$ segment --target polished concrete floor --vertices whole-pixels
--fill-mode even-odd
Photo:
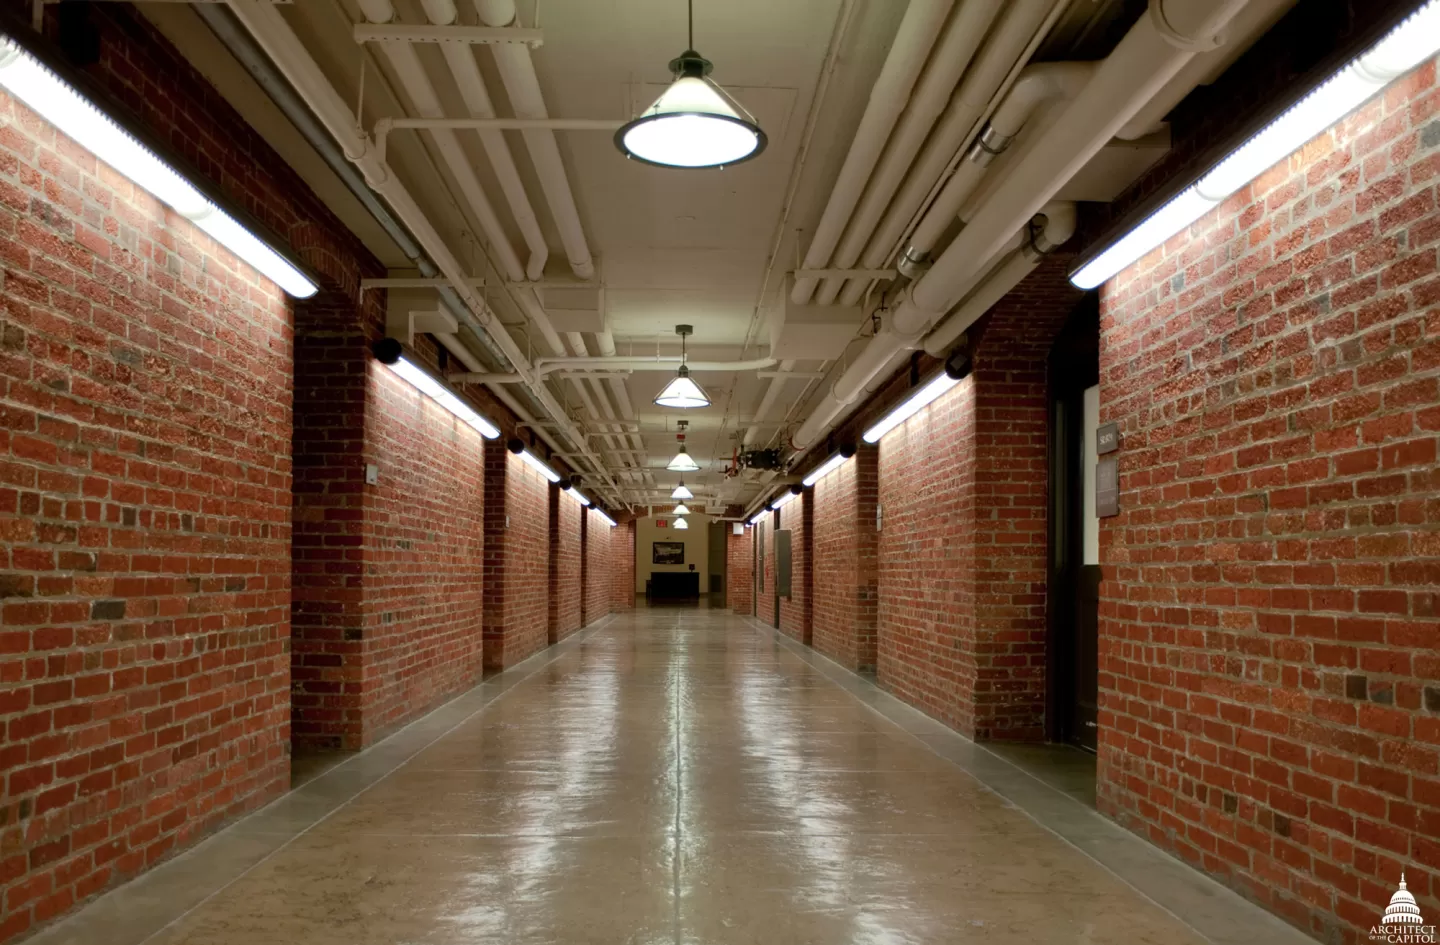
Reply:
[[[1302,941],[1284,925],[1103,820],[1084,803],[904,707],[866,682],[751,621],[714,610],[649,610],[618,616],[481,685],[372,749],[333,766],[320,766],[290,795],[39,936],[44,944],[173,945],[480,943],[1006,943],[1166,945]]]

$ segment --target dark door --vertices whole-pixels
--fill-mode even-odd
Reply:
[[[1096,749],[1098,705],[1098,592],[1101,572],[1098,553],[1098,521],[1094,515],[1095,429],[1098,424],[1098,306],[1094,293],[1077,307],[1050,352],[1050,587],[1048,664],[1050,669],[1049,736],[1052,740],[1072,743],[1092,751]]]
[[[752,616],[759,617],[758,604],[764,585],[764,571],[765,525],[763,520],[752,529],[755,545],[752,558],[753,564]]]

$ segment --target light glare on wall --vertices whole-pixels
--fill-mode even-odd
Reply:
[[[611,528],[617,527],[617,523],[613,520],[604,512],[597,507],[592,506],[591,508],[592,512],[604,521]]]
[[[497,439],[501,432],[492,423],[472,409],[425,370],[403,355],[399,360],[388,367],[395,373],[488,439]]]
[[[821,466],[814,470],[803,479],[803,485],[807,487],[812,486],[831,472],[840,467],[843,463],[854,455],[855,451],[853,445],[847,445],[826,460]]]
[[[55,127],[139,187],[159,199],[295,298],[309,298],[318,288],[300,270],[203,195],[196,187],[124,130],[84,96],[6,36],[0,35],[0,85]]]
[[[790,502],[797,498],[797,493],[787,490],[769,504],[769,508],[777,511]]]
[[[544,462],[534,455],[528,450],[522,450],[519,454],[520,458],[537,471],[552,483],[558,483],[561,477]]]
[[[955,386],[960,381],[942,372],[938,377],[925,385],[909,398],[864,432],[863,439],[868,443],[876,443],[888,433]]]
[[[1312,139],[1334,125],[1390,83],[1440,51],[1440,0],[1431,0],[1399,24],[1377,44],[1351,62],[1221,160],[1203,176],[1074,273],[1070,281],[1081,289],[1094,289],[1159,246]]]

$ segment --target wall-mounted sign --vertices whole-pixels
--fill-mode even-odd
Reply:
[[[664,519],[656,519],[655,524],[657,528],[664,528],[668,527],[668,520]]]
[[[1095,513],[1098,518],[1118,516],[1118,456],[1101,456],[1096,465],[1095,496]]]
[[[732,534],[739,536],[744,534],[744,523],[736,522],[732,524]]]
[[[1111,422],[1098,427],[1096,431],[1097,455],[1104,455],[1116,451],[1119,447],[1118,424]]]

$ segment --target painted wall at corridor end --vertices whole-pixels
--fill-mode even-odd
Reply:
[[[709,558],[709,525],[711,517],[699,512],[685,516],[690,528],[683,530],[673,529],[674,516],[658,513],[653,516],[636,519],[635,563],[635,592],[643,595],[646,584],[652,573],[662,571],[681,572],[693,570],[700,575],[699,584],[702,594],[708,590]],[[685,563],[681,565],[653,565],[652,545],[654,541],[669,542],[681,541],[685,546]],[[664,520],[667,524],[664,529],[656,527],[657,520]]]

